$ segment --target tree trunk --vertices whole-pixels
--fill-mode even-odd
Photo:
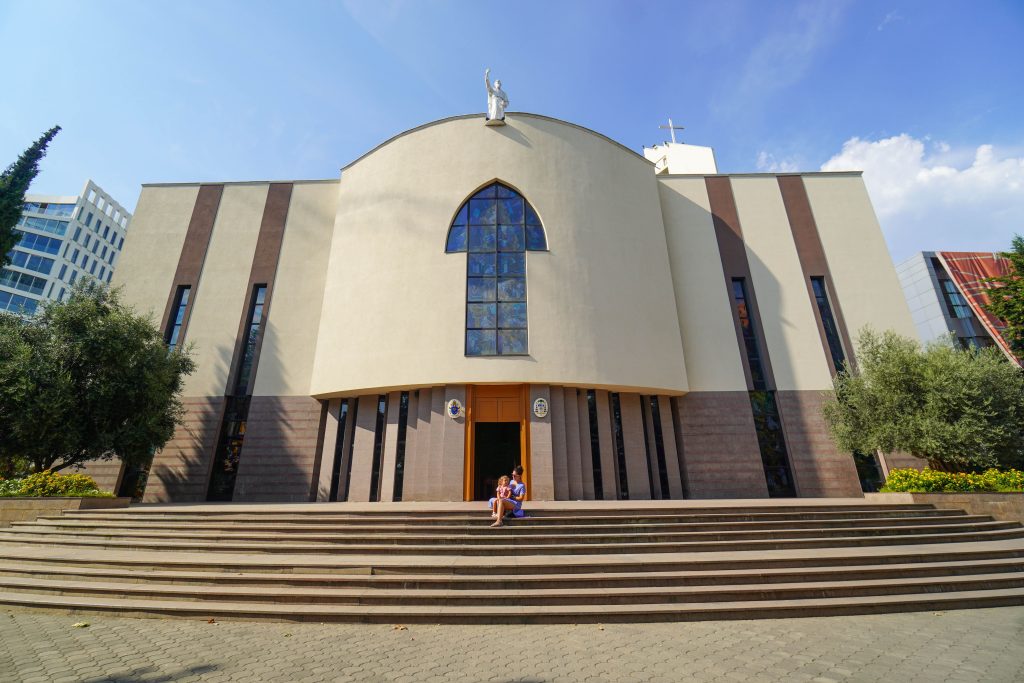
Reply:
[[[930,469],[943,472],[957,472],[958,470],[939,460],[926,456],[924,456]]]

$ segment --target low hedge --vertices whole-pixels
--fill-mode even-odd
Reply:
[[[101,491],[96,483],[91,477],[81,474],[62,475],[58,473],[47,470],[32,474],[20,479],[11,479],[7,480],[0,478],[0,497],[115,497],[110,493]]]
[[[981,473],[955,473],[938,471],[927,468],[919,470],[909,468],[891,470],[881,492],[904,492],[919,493],[942,492],[952,493],[961,492],[1024,492],[1024,472],[1017,470],[1009,470],[1001,471],[993,468]]]

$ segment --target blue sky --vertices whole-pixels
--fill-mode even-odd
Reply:
[[[646,2],[387,2],[80,1],[8,0],[0,5],[0,40],[8,55],[0,130],[0,163],[7,164],[49,125],[63,125],[32,191],[73,195],[89,176],[131,209],[144,182],[335,178],[341,166],[398,132],[434,119],[484,110],[483,68],[502,79],[514,111],[537,112],[588,126],[636,150],[666,137],[657,127],[670,116],[685,128],[681,140],[714,147],[721,172],[862,168],[895,259],[922,249],[1003,249],[1024,223],[1024,2],[998,1]]]

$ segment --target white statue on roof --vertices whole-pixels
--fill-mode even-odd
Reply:
[[[488,67],[485,71],[485,82],[488,94],[487,121],[503,122],[505,117],[505,110],[509,105],[509,101],[507,95],[502,89],[500,80],[496,80],[492,86],[489,78],[490,70]]]

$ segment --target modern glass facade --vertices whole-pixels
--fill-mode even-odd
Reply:
[[[62,197],[28,195],[15,229],[18,242],[8,255],[10,263],[0,271],[0,310],[26,315],[34,315],[44,300],[64,300],[79,277],[88,276],[110,283],[131,215],[92,181],[87,181],[81,195]]]

